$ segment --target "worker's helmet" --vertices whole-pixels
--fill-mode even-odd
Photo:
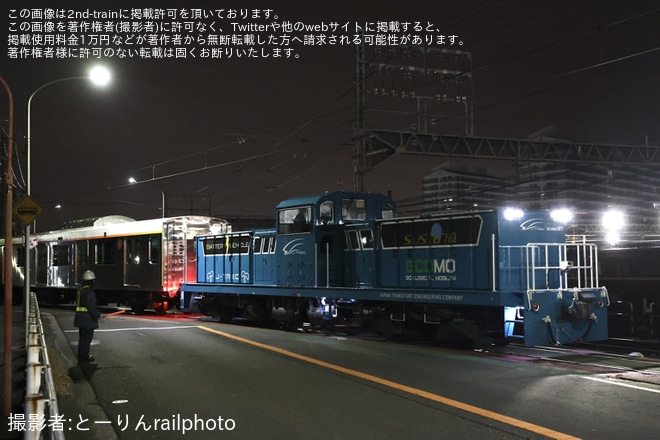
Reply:
[[[90,270],[88,270],[84,272],[82,277],[83,281],[91,281],[96,279],[94,272]]]

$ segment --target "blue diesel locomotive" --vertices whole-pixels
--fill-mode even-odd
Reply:
[[[197,269],[196,281],[182,283],[180,307],[185,311],[198,311],[225,321],[240,317],[261,324],[332,326],[358,326],[394,336],[410,331],[432,335],[437,342],[445,344],[473,344],[505,338],[518,338],[528,346],[607,340],[607,289],[599,285],[596,245],[566,243],[563,224],[553,220],[547,211],[520,212],[512,216],[500,210],[421,217],[397,217],[395,203],[385,195],[353,192],[332,192],[314,196],[291,199],[278,204],[275,229],[258,229],[196,237]]]

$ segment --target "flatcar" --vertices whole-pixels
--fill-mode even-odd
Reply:
[[[123,216],[108,216],[93,220],[89,224],[60,230],[37,233],[31,236],[30,252],[31,270],[30,283],[40,301],[47,303],[72,302],[85,270],[93,270],[96,275],[95,287],[99,304],[112,303],[129,306],[137,314],[150,307],[162,315],[172,306],[177,306],[179,285],[186,279],[195,279],[195,264],[194,237],[203,234],[227,232],[232,228],[227,221],[210,217],[186,216],[137,221]],[[21,297],[25,276],[25,250],[22,237],[14,239],[12,256],[14,296]],[[4,261],[4,245],[2,241],[2,256]]]
[[[410,331],[431,335],[439,343],[469,345],[513,338],[521,340],[528,346],[607,340],[608,290],[598,284],[597,249],[593,244],[566,244],[564,226],[544,211],[524,212],[512,217],[498,210],[423,217],[397,217],[395,203],[385,195],[340,191],[285,200],[276,207],[276,226],[271,229],[253,229],[196,237],[197,266],[196,279],[181,284],[180,308],[200,312],[222,320],[243,319],[264,325],[303,326],[355,326],[394,336]]]

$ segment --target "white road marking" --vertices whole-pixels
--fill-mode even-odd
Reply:
[[[618,382],[611,380],[594,377],[584,376],[580,376],[582,378],[600,382],[630,388],[645,391],[656,393],[660,394],[660,390],[656,389],[648,388],[630,384]]]

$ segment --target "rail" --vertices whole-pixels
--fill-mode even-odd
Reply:
[[[25,432],[24,439],[35,439],[46,438],[56,440],[64,440],[64,434],[60,431],[47,429],[47,422],[60,419],[52,371],[48,355],[45,337],[38,304],[35,293],[31,292],[30,310],[28,311],[27,334],[28,345],[27,350],[26,381],[25,414],[30,420],[35,419],[41,422],[44,429]]]

